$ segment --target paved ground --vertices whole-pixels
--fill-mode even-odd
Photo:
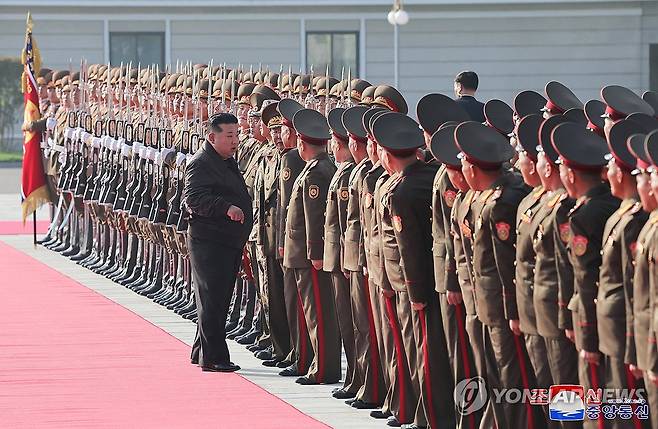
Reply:
[[[233,361],[241,365],[240,375],[292,405],[304,413],[335,428],[386,428],[385,421],[376,421],[368,416],[369,412],[354,409],[331,397],[331,391],[337,385],[315,386],[301,386],[294,383],[294,378],[282,378],[275,373],[280,370],[263,367],[258,359],[237,343],[229,341]],[[188,344],[192,343],[195,331],[195,325],[172,312],[129,290],[72,262],[59,254],[40,247],[35,248],[29,235],[0,236],[0,240],[36,259],[131,311],[173,336]],[[20,199],[18,191],[20,180],[20,170],[15,168],[0,168],[0,220],[20,220]],[[38,219],[48,220],[48,208],[44,207],[38,211]],[[181,362],[187,365],[188,356],[181,356]]]
[[[9,194],[14,193],[19,194],[20,190],[21,174],[21,165],[17,163],[0,163],[0,194]]]
[[[10,221],[20,220],[21,216],[21,210],[20,206],[21,202],[20,192],[21,174],[20,164],[12,163],[0,163],[0,221],[12,220]],[[37,220],[49,220],[49,210],[48,206],[43,206],[37,213]]]

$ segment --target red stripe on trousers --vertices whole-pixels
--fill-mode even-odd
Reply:
[[[318,271],[313,267],[311,267],[313,291],[316,305],[317,317],[318,347],[318,377],[316,381],[320,383],[324,382],[325,358],[325,337],[322,304],[320,297],[320,292],[318,275]]]
[[[368,276],[364,276],[364,290],[366,297],[369,328],[369,340],[371,352],[371,364],[370,364],[372,373],[374,394],[373,401],[376,405],[380,402],[379,394],[379,385],[378,372],[379,354],[377,341],[375,327],[372,303],[370,299]]]
[[[299,355],[299,360],[302,367],[300,368],[298,364],[298,370],[300,373],[304,372],[305,374],[308,370],[307,359],[307,351],[306,349],[308,333],[307,327],[305,319],[305,314],[303,308],[301,295],[299,289],[297,289],[297,295],[298,299],[297,301],[299,336],[299,342],[300,346]]]
[[[397,318],[394,311],[392,302],[390,297],[385,297],[387,311],[390,327],[393,332],[394,338],[394,345],[398,363],[397,367],[398,379],[398,383],[400,387],[400,410],[399,421],[402,423],[407,421],[405,404],[406,398],[406,393],[404,383],[404,372],[403,363],[405,358],[402,343],[401,336],[397,322]]]
[[[596,371],[595,365],[591,363],[587,363],[588,366],[590,370],[590,374],[592,381],[592,388],[596,391],[598,391],[599,387],[598,375]],[[599,416],[598,421],[598,428],[600,429],[604,429],[605,426],[603,417],[602,412]]]
[[[630,369],[629,365],[625,364],[625,369],[627,380],[628,386],[630,390],[634,390],[636,386],[635,383],[635,378]],[[642,425],[637,416],[633,411],[632,419],[635,429],[641,429]],[[636,405],[632,405],[634,411],[638,407]]]
[[[438,422],[436,418],[436,414],[434,409],[432,397],[432,388],[430,374],[431,374],[430,367],[430,361],[428,339],[426,321],[426,314],[425,309],[418,310],[418,315],[420,319],[422,336],[423,369],[425,377],[424,383],[427,396],[427,409],[429,413],[430,427],[434,428],[438,428]]]
[[[524,389],[529,390],[529,381],[528,381],[526,364],[519,337],[512,332],[512,336],[513,336],[518,359],[520,365],[522,382]],[[525,405],[527,410],[528,416],[528,428],[533,429],[534,427],[534,417],[532,409],[532,405],[527,401]]]
[[[245,247],[243,251],[243,255],[242,262],[243,268],[247,281],[252,281],[254,280],[253,271],[251,265],[251,260],[250,260],[247,248]]]
[[[464,375],[466,379],[472,378],[471,377],[470,361],[466,342],[465,321],[465,317],[462,312],[462,308],[461,304],[458,304],[454,306],[455,308],[456,320],[457,324],[458,340],[464,366]],[[475,429],[475,417],[472,412],[469,416],[469,426],[471,429]]]

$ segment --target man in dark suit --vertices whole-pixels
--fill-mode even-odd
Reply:
[[[183,197],[184,204],[190,215],[188,231],[188,245],[191,261],[193,285],[196,298],[198,321],[196,338],[192,348],[192,362],[199,364],[204,371],[232,372],[241,368],[231,362],[226,342],[225,321],[243,251],[253,225],[252,202],[234,156],[238,146],[238,120],[233,114],[221,113],[209,118],[207,140],[187,164]]]
[[[475,98],[475,94],[477,90],[479,82],[478,75],[472,71],[462,71],[455,77],[454,86],[454,90],[457,104],[459,104],[468,114],[472,120],[482,123],[485,122],[484,109],[484,104]]]

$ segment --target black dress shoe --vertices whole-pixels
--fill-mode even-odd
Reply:
[[[226,338],[231,339],[235,339],[242,336],[246,334],[250,331],[250,329],[242,327],[242,328],[239,327],[227,333]]]
[[[297,369],[295,366],[290,366],[277,373],[281,376],[286,377],[298,376],[302,375]]]
[[[338,389],[334,392],[333,392],[332,396],[337,399],[349,399],[353,398],[357,395],[356,394],[345,390],[341,388],[342,389]]]
[[[236,322],[230,322],[226,324],[225,328],[225,332],[229,333],[236,329],[238,325],[238,321],[234,321]]]
[[[387,426],[392,427],[401,427],[402,425],[394,415],[387,420]]]
[[[256,343],[257,344],[252,344],[246,347],[247,349],[253,353],[255,353],[262,350],[264,350],[268,347],[263,347],[260,345]]]
[[[273,358],[273,353],[269,350],[265,349],[267,350],[262,350],[255,353],[255,357],[261,360],[272,360]]]
[[[204,364],[202,367],[202,371],[207,372],[234,372],[242,369],[237,365],[233,363],[224,363],[222,364]]]
[[[270,367],[277,367],[277,366],[281,361],[275,358],[276,359],[264,360],[262,363],[263,366]]]
[[[280,361],[276,366],[279,368],[286,368],[294,364],[295,363],[287,360],[282,360],[284,361]]]
[[[381,405],[370,403],[365,402],[360,399],[355,400],[351,405],[353,408],[360,409],[375,409],[380,407]]]
[[[373,418],[378,419],[385,419],[390,417],[393,415],[389,412],[384,412],[380,410],[374,410],[370,412],[370,416]]]
[[[258,336],[258,332],[254,331],[250,333],[240,337],[237,337],[236,340],[239,344],[246,345],[251,344],[255,341]]]
[[[298,384],[303,385],[316,385],[321,384],[316,381],[306,376],[302,376],[304,377],[300,377],[294,381]]]

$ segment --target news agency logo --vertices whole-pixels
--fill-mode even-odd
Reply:
[[[481,376],[461,380],[455,387],[453,395],[457,410],[463,417],[479,411],[487,405],[487,401],[497,404],[514,404],[523,403],[535,406],[543,406],[548,408],[550,421],[559,421],[608,420],[633,421],[649,419],[649,411],[646,399],[646,392],[643,388],[637,389],[586,389],[581,385],[564,384],[560,385],[553,385],[548,388],[519,389],[515,388],[487,388],[485,381]]]
[[[584,387],[580,385],[552,385],[549,391],[549,416],[552,421],[583,421],[585,417]]]
[[[484,379],[479,376],[461,380],[455,387],[453,395],[457,410],[462,416],[466,416],[478,411],[484,407],[487,401],[487,392]]]

